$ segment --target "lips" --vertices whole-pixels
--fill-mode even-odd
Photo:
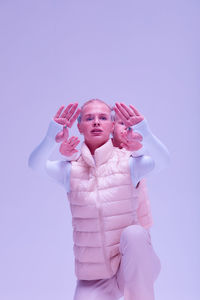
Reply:
[[[103,131],[100,129],[94,129],[90,132],[95,133],[101,133]]]

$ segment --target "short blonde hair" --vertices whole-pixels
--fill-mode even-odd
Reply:
[[[91,103],[96,102],[102,103],[106,105],[109,109],[111,114],[111,120],[113,120],[113,116],[112,114],[113,108],[110,107],[107,103],[100,99],[96,98],[92,99],[91,99],[87,101],[81,106],[81,110],[80,114],[78,118],[78,123],[82,122],[81,121],[82,115],[82,111],[85,106]]]

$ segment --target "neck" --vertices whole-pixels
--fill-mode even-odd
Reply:
[[[85,141],[85,143],[89,149],[92,155],[94,155],[95,150],[100,147],[104,145],[107,141],[99,143],[100,144],[96,143],[98,144],[92,144],[91,142],[87,141]]]

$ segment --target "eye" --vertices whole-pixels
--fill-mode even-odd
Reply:
[[[105,116],[101,116],[100,119],[104,120],[108,120],[107,119]]]
[[[86,121],[88,121],[92,120],[92,117],[88,117],[87,116]]]

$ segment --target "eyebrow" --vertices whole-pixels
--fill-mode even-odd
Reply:
[[[103,113],[99,113],[99,115],[109,116],[109,114]],[[95,114],[87,114],[84,116],[88,117],[86,116],[91,116]]]

